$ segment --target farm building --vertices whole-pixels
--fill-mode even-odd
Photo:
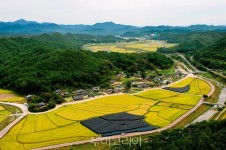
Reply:
[[[43,107],[47,104],[43,102],[39,102],[41,103],[38,103],[39,108],[40,107]]]
[[[137,87],[140,88],[146,88],[150,86],[146,83],[140,83],[142,84],[138,84]]]
[[[83,100],[85,97],[85,95],[76,95],[78,96],[73,96],[73,100],[75,101],[79,100]]]
[[[94,87],[93,86],[92,91],[96,92],[100,91],[100,87]]]
[[[55,92],[55,93],[60,94],[61,92],[61,90],[60,89],[56,89]]]
[[[110,94],[113,93],[114,90],[112,89],[108,89],[107,88],[106,93]]]
[[[81,89],[76,91],[77,95],[86,95],[87,93],[85,90]]]
[[[32,95],[27,95],[25,98],[28,100],[29,100],[34,96]]]

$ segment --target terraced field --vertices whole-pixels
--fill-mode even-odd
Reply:
[[[125,94],[114,96],[109,96],[81,103],[63,106],[53,111],[40,114],[30,114],[22,120],[7,133],[0,141],[0,149],[12,149],[16,147],[19,149],[28,149],[46,146],[63,143],[76,141],[89,140],[92,138],[101,137],[101,135],[96,133],[83,125],[80,122],[85,120],[110,114],[125,112],[129,114],[144,116],[144,121],[150,125],[156,128],[164,127],[170,124],[182,115],[195,106],[202,96],[204,94],[208,94],[210,87],[206,82],[195,78],[188,78],[172,86],[173,87],[182,87],[187,84],[191,85],[189,91],[185,93],[179,93],[161,89],[150,90],[134,95],[129,95]],[[110,122],[114,124],[114,120]]]
[[[7,117],[7,116],[11,114],[11,112],[6,109],[2,106],[0,104],[0,122],[1,124],[3,120],[4,121]]]
[[[166,43],[165,41],[153,40],[146,40],[144,41],[129,42],[129,43],[124,42],[108,44],[88,44],[83,47],[84,50],[90,50],[94,52],[101,51],[115,52],[126,53],[146,52],[149,51],[155,51],[160,47],[171,47],[176,45],[177,44]]]
[[[18,109],[17,107],[4,104],[0,104],[0,131],[10,124],[12,122],[19,116],[15,115],[12,114],[15,114],[17,113],[18,114],[22,112],[19,107]]]
[[[16,94],[9,90],[0,89],[0,102],[20,102],[20,103],[24,102],[24,98],[20,96],[17,96]]]

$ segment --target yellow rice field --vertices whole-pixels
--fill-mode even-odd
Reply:
[[[100,136],[81,124],[80,121],[95,117],[102,116],[108,114],[123,112],[138,115],[142,115],[146,118],[144,120],[151,125],[158,127],[164,127],[168,125],[188,111],[199,101],[203,93],[206,93],[210,88],[207,83],[199,79],[189,78],[177,83],[177,85],[182,87],[188,83],[192,83],[190,89],[187,93],[179,93],[161,89],[150,90],[134,95],[124,94],[104,97],[95,99],[88,101],[75,104],[67,105],[61,107],[52,111],[40,114],[29,114],[9,131],[0,141],[0,149],[12,149],[16,147],[18,150],[36,148],[56,144],[86,140],[90,140],[94,137],[98,137]],[[2,108],[0,107],[0,113]]]
[[[108,44],[88,44],[83,47],[84,50],[90,50],[94,52],[101,51],[113,52],[126,53],[146,52],[151,51],[155,51],[158,49],[156,48],[165,47],[171,47],[176,45],[177,44],[166,43],[168,42],[157,40],[143,40],[145,41],[127,42],[123,42]]]
[[[24,102],[24,98],[15,94],[15,93],[9,90],[1,89],[0,90],[0,102],[22,102],[20,103]]]

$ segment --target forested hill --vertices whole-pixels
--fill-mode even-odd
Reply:
[[[173,47],[169,48],[160,48],[159,47],[158,52],[167,53],[177,53],[175,52],[183,53],[190,57],[190,56],[194,56],[194,59],[199,62],[203,65],[209,68],[214,69],[226,70],[226,61],[225,63],[226,57],[226,33],[221,32],[207,32],[205,33],[194,33],[179,35],[170,35],[166,34],[164,38],[172,38],[171,41],[176,41],[180,39],[181,43]]]
[[[148,140],[142,140],[140,144],[140,142],[133,142],[136,144],[128,144],[124,142],[124,143],[117,145],[119,146],[114,146],[110,149],[115,150],[126,150],[130,149],[137,150],[166,150],[164,149],[171,150],[215,150],[213,149],[221,150],[225,150],[226,144],[226,118],[225,120],[219,121],[215,121],[196,123],[198,124],[188,126],[188,127],[180,129],[175,129],[170,131],[166,131],[159,134],[158,135],[150,136]]]
[[[33,93],[39,93],[45,91],[49,91],[63,87],[84,88],[96,85],[107,86],[108,82],[114,73],[114,71],[121,70],[132,73],[149,69],[154,69],[159,68],[163,69],[171,67],[173,64],[172,60],[165,56],[157,53],[135,54],[125,54],[101,52],[94,53],[89,51],[84,51],[80,49],[83,44],[93,42],[112,42],[121,41],[122,39],[109,36],[105,37],[85,35],[76,35],[70,34],[66,35],[56,34],[43,34],[43,35],[32,37],[23,37],[4,38],[0,39],[0,87],[12,89],[22,94]]]
[[[0,58],[0,62],[2,62],[10,57],[14,56],[20,53],[26,53],[28,50],[37,53],[41,53],[45,51],[61,49],[75,49],[79,50],[84,45],[82,44],[93,43],[103,43],[116,42],[125,41],[124,39],[115,37],[113,36],[97,36],[82,34],[65,34],[54,33],[50,34],[43,34],[35,36],[19,37],[1,38],[0,41],[0,54],[1,52]]]
[[[169,41],[167,42],[178,43],[178,45],[169,49],[170,51],[162,49],[160,50],[164,52],[175,53],[173,52],[187,53],[199,50],[200,49],[210,45],[225,37],[226,37],[226,32],[192,32],[190,33],[163,33],[159,35],[158,39],[162,40],[166,40]]]
[[[194,59],[201,63],[205,66],[209,68],[217,69],[226,70],[226,37],[218,41],[211,45],[199,50],[194,53]]]

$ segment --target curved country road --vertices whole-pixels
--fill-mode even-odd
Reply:
[[[22,111],[24,113],[20,114],[20,115],[19,117],[7,126],[7,127],[0,131],[0,138],[1,138],[15,125],[21,120],[28,114],[28,110],[26,106],[22,104],[11,103],[5,102],[0,102],[0,104],[12,105],[13,106],[19,107]]]
[[[32,150],[41,150],[54,149],[58,148],[63,147],[74,145],[79,145],[87,143],[99,142],[103,141],[107,141],[115,139],[131,137],[135,136],[151,134],[152,133],[157,133],[171,128],[175,125],[181,121],[186,117],[192,113],[200,106],[201,106],[204,100],[202,97],[198,103],[197,103],[195,107],[194,107],[190,110],[177,119],[169,125],[165,127],[150,131],[141,132],[129,133],[122,135],[117,135],[106,137],[102,137],[94,139],[82,141],[68,143],[60,144],[44,147],[42,147],[34,149]],[[215,90],[215,87],[209,82],[205,80],[208,83],[211,87],[211,89],[208,95],[208,96],[212,95]],[[190,74],[185,78],[193,76],[194,77],[199,78],[203,80],[205,79],[200,78],[195,76]],[[186,78],[181,79],[182,80]]]
[[[73,145],[77,145],[82,144],[96,142],[105,140],[123,138],[130,137],[134,136],[143,135],[160,132],[168,129],[172,127],[181,121],[186,117],[196,110],[198,107],[202,105],[204,99],[202,98],[196,105],[195,107],[194,107],[190,110],[177,119],[169,125],[165,127],[150,131],[140,132],[130,133],[123,135],[116,135],[108,137],[103,137],[90,140],[81,141],[69,143],[60,144],[44,147],[38,148],[35,150],[40,150],[57,148],[62,147]],[[0,138],[2,137],[16,124],[28,114],[33,114],[31,113],[30,113],[25,105],[21,104],[10,103],[0,102],[0,103],[5,104],[16,106],[22,109],[23,113],[14,121],[4,129],[0,132]],[[89,101],[94,100],[101,97],[111,96],[123,94],[124,93],[120,93],[118,94],[106,95],[88,99],[86,100],[79,101],[67,103],[60,105],[56,106],[56,108],[48,111],[52,111],[56,109],[65,105],[68,105],[77,103],[81,103]],[[171,84],[174,84],[189,77],[194,77],[199,78],[206,81],[211,87],[211,90],[208,95],[210,96],[215,90],[215,87],[209,82],[202,78],[196,76],[192,74],[188,74],[186,77]],[[158,89],[163,87],[159,87],[157,88],[151,88],[154,89]],[[41,113],[45,113],[47,112],[43,112]],[[151,89],[146,89],[149,90]]]

